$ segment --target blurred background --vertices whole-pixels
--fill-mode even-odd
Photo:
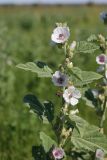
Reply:
[[[90,34],[97,34],[101,33],[106,36],[107,32],[107,28],[103,24],[99,17],[100,12],[107,11],[107,5],[106,7],[107,0],[53,0],[55,1],[49,0],[0,0],[0,160],[32,160],[31,149],[33,145],[37,145],[41,142],[38,138],[39,132],[41,128],[44,130],[49,131],[49,126],[43,127],[40,121],[32,114],[28,112],[28,108],[23,104],[23,96],[28,93],[32,93],[38,96],[40,100],[44,101],[45,100],[51,99],[53,103],[57,104],[57,110],[59,107],[59,98],[55,94],[57,90],[53,85],[49,79],[38,79],[34,73],[26,72],[15,67],[19,63],[24,63],[30,61],[35,61],[39,60],[44,61],[55,71],[57,69],[57,65],[62,61],[64,57],[62,51],[56,47],[51,45],[51,34],[56,22],[67,22],[71,30],[71,37],[70,41],[75,40],[83,40],[87,39]],[[95,60],[96,55],[88,55],[83,56],[78,56],[74,58],[74,64],[76,64],[84,70],[91,70],[96,71],[97,66]],[[81,104],[80,110],[80,114],[85,116],[85,117],[91,124],[94,120],[94,124],[98,125],[99,120],[95,114],[95,110],[85,106],[86,105]],[[107,129],[105,128],[107,134]]]

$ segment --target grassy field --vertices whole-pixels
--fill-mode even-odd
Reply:
[[[27,108],[24,105],[22,100],[23,96],[27,93],[33,93],[38,96],[42,100],[51,99],[54,103],[58,102],[59,104],[59,99],[55,95],[56,88],[52,85],[50,80],[41,79],[37,78],[35,74],[23,71],[15,67],[17,63],[24,63],[30,61],[34,61],[39,60],[47,62],[50,67],[55,71],[57,69],[57,65],[63,60],[63,53],[57,48],[51,45],[50,37],[53,29],[56,22],[67,22],[70,27],[71,31],[71,40],[82,40],[86,39],[89,35],[94,33],[97,34],[101,33],[106,35],[107,31],[107,28],[104,26],[99,18],[99,13],[104,10],[107,10],[107,6],[76,6],[74,7],[70,6],[46,7],[38,7],[0,7],[0,160],[32,160],[31,151],[31,147],[36,144],[40,144],[40,140],[37,137],[41,128],[44,130],[49,131],[49,127],[44,128],[38,119],[30,113],[29,113]],[[95,63],[95,55],[86,55],[84,56],[79,56],[74,59],[75,63],[80,67],[85,70],[91,70],[95,71],[97,66]],[[88,121],[98,124],[99,120],[93,115],[96,113],[89,108],[83,105],[81,105],[80,111],[81,115],[84,115]],[[86,113],[87,108],[90,112]],[[105,126],[106,134],[107,130]]]

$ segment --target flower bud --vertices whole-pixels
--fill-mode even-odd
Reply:
[[[76,41],[73,41],[70,46],[70,50],[73,51],[74,51],[74,50],[76,46]]]
[[[100,34],[99,33],[98,37],[101,43],[105,43],[105,37],[104,37]]]
[[[72,69],[73,67],[73,63],[71,62],[67,64],[68,69]]]
[[[77,109],[75,110],[71,110],[70,114],[73,115],[77,115],[75,114],[79,113],[79,110]]]

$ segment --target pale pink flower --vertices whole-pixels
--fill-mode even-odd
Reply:
[[[51,36],[52,41],[56,43],[62,44],[66,42],[68,39],[70,35],[70,32],[68,27],[56,27],[53,31],[52,35]]]
[[[54,148],[52,152],[54,158],[57,159],[62,159],[63,158],[65,154],[63,149],[61,148]]]
[[[100,55],[96,57],[96,62],[101,65],[105,65],[107,62],[107,56],[104,54],[100,54]]]
[[[69,86],[71,87],[67,87],[69,88],[65,90],[63,94],[63,99],[64,97],[65,102],[74,106],[75,105],[78,103],[78,99],[81,98],[81,94],[80,91],[73,86]]]
[[[68,78],[66,74],[61,73],[60,71],[56,71],[53,75],[52,78],[52,82],[53,82],[55,86],[67,86],[68,82]]]
[[[96,156],[95,154],[96,158],[98,158],[99,160],[103,160],[104,158],[104,151],[101,149],[97,149],[96,152]]]

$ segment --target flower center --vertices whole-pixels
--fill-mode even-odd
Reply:
[[[55,152],[55,157],[58,157],[59,155],[59,151]]]
[[[72,98],[72,94],[70,93],[69,95],[69,99]]]
[[[57,79],[57,82],[60,84],[62,84],[64,80],[61,76],[60,78]]]
[[[100,62],[104,62],[105,61],[105,57],[104,56],[100,56],[99,60]]]
[[[56,39],[63,40],[64,38],[64,34],[59,34],[59,37]]]

